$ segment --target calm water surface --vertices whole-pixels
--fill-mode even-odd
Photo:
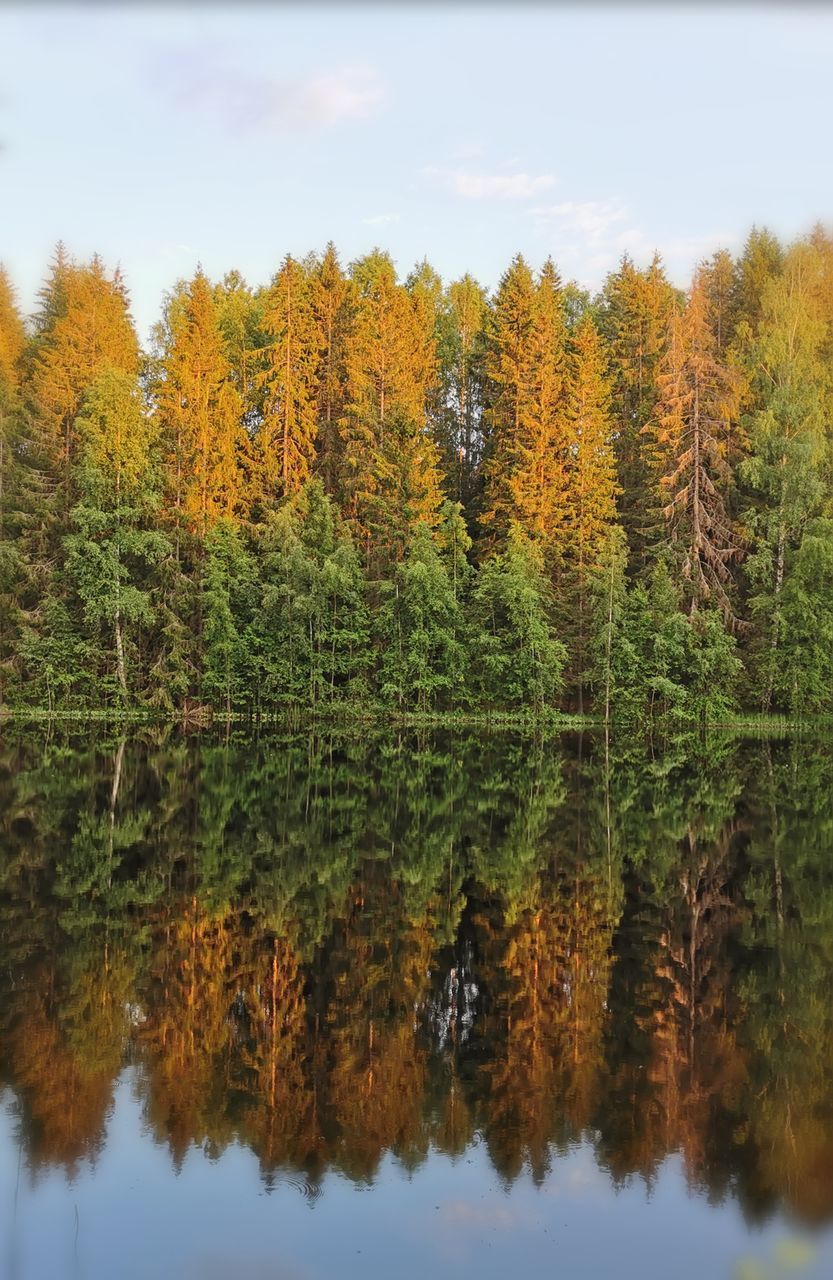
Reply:
[[[521,737],[382,735],[219,739],[158,734],[71,740],[6,732],[0,754],[0,1274],[12,1280],[298,1280],[533,1276],[628,1280],[814,1280],[833,1277],[833,752],[826,742],[795,740],[679,746],[659,756],[579,738],[544,743]]]

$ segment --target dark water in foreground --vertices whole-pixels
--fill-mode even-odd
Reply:
[[[628,1280],[768,1280],[833,1276],[833,747],[823,742],[713,743],[651,758],[641,749],[623,755],[587,738],[542,744],[520,738],[383,736],[358,739],[270,737],[259,742],[190,739],[65,742],[27,736],[0,744],[0,1275],[19,1280],[300,1280],[533,1276]]]

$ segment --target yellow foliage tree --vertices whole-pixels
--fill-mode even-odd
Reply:
[[[565,423],[566,326],[561,286],[555,267],[548,261],[537,283],[524,259],[518,255],[502,278],[492,311],[485,369],[493,390],[487,417],[489,441],[483,523],[491,530],[491,543],[501,545],[513,521],[543,545],[547,560],[551,560],[566,518]]]
[[[342,490],[346,514],[371,554],[371,548],[388,557],[400,554],[408,535],[420,521],[436,526],[442,499],[437,445],[429,434],[425,407],[427,391],[435,374],[435,346],[424,309],[398,282],[389,256],[376,252],[354,265],[355,311],[345,344],[346,404],[340,427],[343,459]]]
[[[256,443],[258,488],[267,500],[274,496],[286,497],[298,491],[309,477],[313,466],[318,428],[317,401],[319,355],[322,339],[313,308],[311,284],[307,273],[297,261],[287,255],[266,296],[263,323],[269,341],[263,352],[264,365],[257,380],[264,393],[262,417]]]
[[[242,501],[238,456],[243,441],[240,398],[233,384],[210,285],[201,269],[181,294],[169,300],[158,396],[158,405],[166,448],[170,494],[176,520],[203,536],[216,519],[237,515]]]
[[[88,264],[78,266],[61,256],[53,274],[53,286],[45,317],[45,327],[37,338],[29,385],[34,416],[53,462],[64,466],[72,461],[76,442],[74,424],[86,392],[104,368],[136,376],[139,366],[139,349],[124,283],[118,271],[110,276],[97,256]]]

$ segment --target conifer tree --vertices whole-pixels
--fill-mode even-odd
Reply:
[[[344,348],[350,317],[351,282],[342,269],[335,246],[329,242],[311,277],[312,303],[319,333],[320,355],[317,376],[318,399],[317,403],[319,466],[328,493],[334,493],[342,466],[339,450],[340,442],[338,424],[343,414],[345,397]]]
[[[588,620],[587,615],[587,585],[606,544],[616,512],[617,487],[609,414],[610,393],[604,355],[598,333],[591,318],[587,315],[580,322],[571,341],[570,354],[566,465],[567,506],[562,553],[563,570],[558,583],[563,615],[565,603],[569,610],[568,618],[564,618],[562,634],[567,635],[567,626],[571,624],[574,675],[578,685],[580,710],[587,663]]]
[[[396,280],[393,264],[387,255],[376,252],[354,264],[355,312],[345,343],[346,403],[341,429],[343,468],[341,487],[347,516],[370,556],[371,549],[384,560],[399,556],[410,531],[421,522],[435,525],[442,499],[437,446],[429,434],[426,413],[426,396],[435,372],[435,345],[422,308]]]
[[[256,615],[259,598],[259,584],[255,562],[246,545],[243,534],[235,521],[220,517],[208,531],[201,588],[202,640],[203,659],[201,685],[203,696],[228,715],[235,709],[256,704],[258,688],[258,647],[256,641]]]
[[[715,352],[723,360],[732,342],[737,315],[737,275],[735,265],[730,253],[725,248],[715,252],[701,268],[701,276],[706,298],[708,323],[714,336]]]
[[[67,579],[80,601],[92,653],[99,654],[104,680],[115,675],[121,696],[126,699],[137,690],[130,680],[129,655],[140,647],[132,631],[152,621],[152,608],[147,569],[168,550],[167,538],[154,526],[159,504],[158,473],[153,456],[156,428],[144,405],[136,379],[129,374],[108,367],[94,381],[75,426],[78,439],[78,457],[74,478],[75,502],[69,514],[70,534],[65,538]],[[114,655],[115,671],[108,670],[110,651]]]
[[[605,726],[610,723],[614,709],[631,689],[632,661],[624,625],[627,602],[627,538],[621,525],[613,525],[608,529],[589,579],[590,619],[590,663],[589,677],[596,699],[597,709],[603,711]]]
[[[491,313],[485,369],[492,389],[488,416],[489,444],[483,519],[493,545],[502,545],[514,521],[540,542],[549,561],[555,554],[566,517],[566,394],[566,328],[560,281],[552,262],[547,262],[536,285],[527,263],[518,255],[503,276]]]
[[[686,584],[690,608],[713,601],[729,620],[736,622],[731,592],[733,563],[741,557],[742,545],[727,507],[727,497],[732,481],[732,460],[727,445],[738,410],[737,379],[716,354],[714,338],[708,322],[706,298],[702,278],[696,277],[683,315],[672,316],[668,348],[658,378],[658,397],[654,421],[643,429],[653,438],[660,490],[665,500],[663,511],[670,537],[680,552],[680,572]]]
[[[464,694],[465,654],[462,644],[462,616],[452,581],[427,524],[417,526],[404,558],[396,567],[393,582],[386,584],[387,598],[379,611],[377,624],[381,653],[379,684],[382,697],[402,709],[410,709],[425,713],[441,707],[458,705]]]
[[[260,625],[264,675],[264,698],[271,703],[305,703],[312,707],[361,697],[368,658],[369,629],[361,565],[351,537],[318,479],[313,479],[277,512],[270,513],[262,540],[263,585]]]
[[[242,443],[241,402],[233,383],[210,285],[201,269],[191,282],[168,302],[166,324],[156,335],[160,350],[160,376],[156,391],[164,444],[169,493],[179,543],[183,527],[203,536],[216,519],[235,515],[242,505],[238,453]]]
[[[67,261],[61,253],[54,268],[52,283],[44,299],[28,386],[36,429],[43,434],[46,450],[65,476],[73,460],[75,439],[74,425],[85,395],[98,375],[107,367],[134,376],[138,373],[139,349],[124,283],[119,272],[109,277],[99,257],[82,266]]]
[[[611,439],[612,431],[609,413],[610,393],[605,357],[596,327],[590,317],[585,317],[580,323],[571,342],[567,412],[567,460],[566,473],[568,508],[565,524],[565,541],[569,558],[581,576],[593,566],[616,512],[617,479]]]
[[[257,401],[254,379],[255,370],[253,356],[263,341],[262,320],[265,291],[252,291],[238,270],[232,270],[225,274],[222,281],[213,287],[213,297],[217,313],[219,327],[223,337],[225,354],[229,363],[233,382],[244,406],[244,415],[247,423],[254,423]]]
[[[833,520],[817,519],[808,523],[783,585],[779,609],[779,661],[772,663],[772,689],[770,697],[793,715],[830,715],[833,711]]]
[[[652,418],[656,401],[658,365],[665,349],[668,322],[675,305],[675,297],[659,257],[655,256],[647,271],[638,270],[629,256],[625,255],[618,270],[606,282],[599,310],[600,329],[609,349],[612,378],[611,418],[618,479],[621,489],[618,507],[635,565],[640,564],[646,548],[655,544],[661,532],[660,505],[643,428]]]
[[[256,440],[258,467],[258,487],[267,502],[297,492],[309,478],[315,458],[318,423],[318,375],[321,337],[314,311],[311,284],[307,272],[292,256],[287,255],[265,298],[262,325],[268,340],[260,355],[264,366],[256,381],[263,392],[262,413]]]
[[[526,708],[539,715],[553,707],[555,697],[562,684],[562,671],[566,656],[564,645],[553,635],[549,620],[551,593],[545,573],[542,549],[515,523],[510,528],[506,550],[484,561],[479,570],[473,593],[473,620],[477,631],[472,641],[473,679],[476,694],[482,705],[503,708]]]

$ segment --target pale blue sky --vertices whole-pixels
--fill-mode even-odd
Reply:
[[[78,256],[97,251],[125,269],[142,335],[156,316],[162,291],[200,262],[213,277],[235,266],[253,283],[267,280],[286,252],[301,254],[334,239],[346,262],[377,244],[389,248],[403,273],[425,255],[446,278],[469,270],[491,288],[514,252],[521,250],[537,265],[551,253],[564,274],[594,287],[626,248],[642,261],[657,246],[677,283],[684,283],[695,261],[721,243],[736,249],[755,220],[790,238],[833,216],[833,12],[820,8],[501,5],[343,5],[84,8],[35,6],[0,9],[0,252],[28,309],[58,237]]]

